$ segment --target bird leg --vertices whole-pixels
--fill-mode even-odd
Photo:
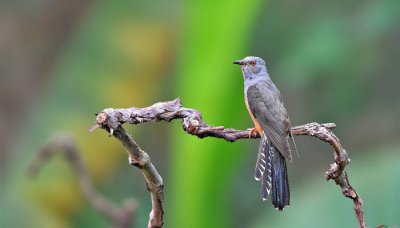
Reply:
[[[258,134],[258,130],[255,126],[254,128],[250,128],[247,130],[250,130],[249,134],[249,138],[252,138],[254,136],[252,135],[257,135]]]

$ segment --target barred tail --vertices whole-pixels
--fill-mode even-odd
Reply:
[[[258,181],[260,181],[264,174],[267,169],[267,172],[270,171],[270,161],[266,160],[269,159],[270,159],[267,155],[269,152],[269,143],[267,137],[264,135],[262,135],[259,147],[256,165],[255,169],[254,178]],[[269,165],[269,167],[266,166]]]
[[[267,200],[268,197],[271,191],[272,184],[271,183],[271,163],[270,148],[270,144],[268,138],[263,134],[260,142],[258,154],[257,161],[255,169],[255,174],[254,176],[257,181],[261,181],[261,196],[264,201]]]
[[[268,139],[264,133],[260,143],[254,177],[257,181],[261,181],[261,197],[265,202],[272,190],[272,202],[275,208],[281,210],[290,203],[290,196],[288,178],[287,173],[286,162],[284,157]]]

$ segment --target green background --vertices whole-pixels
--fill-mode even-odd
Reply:
[[[272,78],[281,91],[294,126],[310,122],[335,122],[338,127],[334,131],[350,154],[351,162],[347,168],[350,182],[363,199],[366,222],[369,227],[400,224],[399,169],[400,85],[398,65],[400,57],[400,5],[399,1],[270,1],[126,1],[7,1],[0,3],[0,103],[0,227],[108,227],[108,221],[90,206],[81,193],[75,176],[62,156],[56,156],[44,166],[35,180],[26,177],[26,168],[39,149],[57,132],[66,132],[74,138],[97,189],[105,197],[118,204],[128,197],[134,198],[139,205],[134,222],[135,227],[146,227],[151,204],[141,173],[128,165],[126,154],[119,143],[102,129],[90,134],[87,130],[94,122],[94,113],[109,107],[141,107],[180,97],[184,106],[200,110],[205,121],[212,125],[245,129],[253,126],[243,102],[243,80],[239,68],[231,62],[249,55],[259,56],[265,59]],[[282,212],[275,211],[269,201],[262,202],[259,195],[260,185],[252,178],[259,140],[243,140],[233,143],[213,138],[199,139],[184,133],[178,120],[171,123],[148,123],[135,126],[126,126],[140,146],[148,153],[165,182],[165,227],[357,227],[352,200],[345,199],[336,184],[324,181],[324,172],[333,161],[333,152],[329,145],[310,137],[295,137],[300,156],[288,165],[291,191],[291,206]]]

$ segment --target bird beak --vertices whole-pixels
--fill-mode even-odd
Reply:
[[[232,63],[234,64],[243,65],[243,61],[241,60],[237,60]]]

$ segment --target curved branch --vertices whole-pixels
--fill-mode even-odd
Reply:
[[[163,182],[162,178],[158,173],[153,164],[151,163],[149,155],[140,148],[129,134],[120,126],[112,133],[123,145],[129,157],[129,163],[139,168],[142,172],[146,181],[147,188],[151,195],[152,206],[152,210],[149,217],[148,227],[150,228],[162,227],[163,223],[163,214],[164,214],[162,202],[163,202]]]
[[[363,202],[361,198],[354,188],[350,185],[347,174],[344,170],[346,166],[350,161],[347,151],[344,149],[339,140],[332,132],[322,125],[315,123],[310,123],[305,125],[292,128],[292,134],[297,135],[307,135],[311,136],[316,137],[321,140],[329,143],[334,149],[334,157],[335,163],[331,164],[329,169],[326,171],[325,176],[326,180],[334,180],[336,184],[340,186],[343,195],[353,200],[354,204],[354,208],[356,215],[359,227],[366,227],[363,214],[362,207]]]
[[[200,138],[209,137],[221,138],[231,142],[241,139],[260,138],[258,134],[250,135],[252,129],[242,130],[238,130],[221,126],[211,126],[204,122],[200,112],[196,110],[183,107],[179,98],[174,100],[165,102],[160,102],[144,108],[138,108],[134,107],[126,109],[117,109],[109,108],[102,111],[96,115],[96,125],[91,128],[92,131],[97,128],[102,128],[107,130],[109,134],[119,138],[122,124],[126,123],[133,124],[137,124],[146,122],[171,121],[175,119],[181,119],[183,130],[189,134],[196,136]],[[358,221],[359,227],[365,227],[362,209],[362,200],[354,189],[349,183],[347,175],[344,169],[350,160],[345,149],[341,145],[339,140],[330,130],[337,126],[333,123],[320,124],[316,123],[309,123],[304,125],[293,127],[291,133],[294,135],[307,135],[315,137],[331,144],[335,152],[334,157],[335,163],[333,163],[325,174],[327,180],[333,179],[341,188],[343,195],[354,200],[356,216]],[[146,171],[150,176],[146,178],[148,185],[149,181],[154,186],[158,186],[159,193],[162,195],[162,181],[157,183],[155,180],[161,179],[150,162],[146,153],[146,159],[144,164],[149,164],[146,166],[140,166],[141,169]],[[129,146],[125,145],[126,141],[134,141],[130,138],[125,140],[119,140],[123,143],[131,158]],[[139,147],[135,144],[133,151],[141,151]],[[162,197],[160,204],[162,212]],[[138,163],[140,163],[141,159],[138,159]],[[149,189],[153,196],[154,193]],[[149,168],[154,169],[152,172]],[[153,203],[153,211],[155,210]]]
[[[32,177],[36,176],[39,170],[50,157],[58,151],[64,154],[72,169],[78,178],[80,187],[85,197],[95,209],[100,212],[111,221],[112,227],[125,228],[131,227],[133,219],[137,206],[135,202],[131,199],[128,199],[124,201],[122,208],[118,208],[106,199],[96,191],[79,154],[80,154],[73,141],[72,138],[66,135],[58,135],[51,140],[46,146],[42,148],[28,167],[28,175]]]

